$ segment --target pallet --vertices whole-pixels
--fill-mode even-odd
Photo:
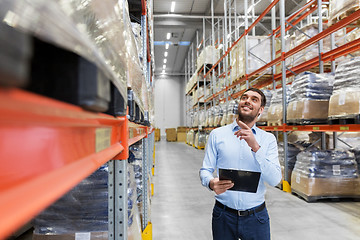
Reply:
[[[344,200],[348,200],[350,199],[354,201],[360,201],[360,196],[352,195],[334,196],[308,196],[305,194],[300,192],[293,189],[292,188],[291,193],[294,195],[304,200],[309,203],[317,202],[323,200],[337,201]]]
[[[328,124],[328,119],[296,119],[292,120],[287,120],[287,125],[321,125]]]
[[[282,120],[277,120],[275,121],[268,121],[267,126],[282,126],[283,122],[282,124]]]
[[[355,115],[351,115],[336,117],[329,117],[328,120],[329,124],[339,124],[343,125],[352,124],[360,124],[360,114],[353,114]]]
[[[256,126],[267,126],[268,122],[256,122]]]
[[[334,24],[349,16],[355,12],[360,9],[360,5],[349,5],[343,8],[345,8],[345,9],[337,14],[329,21],[332,26]],[[357,20],[350,25],[355,26],[359,26],[360,24],[360,20]]]

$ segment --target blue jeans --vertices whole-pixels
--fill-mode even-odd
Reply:
[[[266,207],[261,211],[248,216],[239,216],[233,213],[227,211],[218,206],[214,206],[212,218],[212,224],[213,240],[238,240],[239,238],[242,240],[270,240],[270,225],[269,216]]]

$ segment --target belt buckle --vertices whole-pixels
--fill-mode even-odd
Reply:
[[[244,216],[248,216],[249,215],[249,211],[247,210],[244,211],[238,210],[238,216],[242,216],[240,217]]]

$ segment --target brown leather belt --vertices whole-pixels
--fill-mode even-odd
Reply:
[[[231,208],[228,207],[224,205],[218,201],[216,199],[216,201],[215,205],[229,212],[239,216],[249,216],[253,214],[261,211],[266,207],[265,202],[264,202],[259,206],[254,209],[244,210],[238,210]]]

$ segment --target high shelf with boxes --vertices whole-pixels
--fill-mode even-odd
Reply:
[[[357,25],[360,17],[359,1],[310,1],[299,7],[290,15],[285,18],[285,2],[277,0],[271,2],[267,8],[248,26],[248,1],[245,0],[244,30],[240,37],[227,47],[220,59],[211,68],[209,72],[215,71],[218,64],[225,61],[230,55],[233,65],[231,69],[232,82],[208,99],[210,101],[223,93],[230,92],[230,96],[234,99],[241,95],[245,88],[250,86],[273,91],[270,105],[266,106],[267,118],[261,118],[263,123],[270,125],[262,128],[275,133],[283,142],[279,149],[283,148],[281,160],[283,171],[283,190],[295,192],[307,200],[345,196],[358,197],[360,192],[353,191],[340,193],[339,188],[344,188],[344,184],[349,184],[344,189],[359,189],[359,173],[355,166],[358,160],[356,148],[354,153],[337,151],[326,145],[327,136],[324,132],[334,132],[333,139],[336,145],[336,132],[358,132],[359,98],[356,94],[358,84],[351,79],[356,73],[357,59],[348,59],[348,63],[342,63],[343,58],[356,56],[360,48]],[[254,60],[259,60],[249,51],[255,50],[251,42],[254,36],[248,36],[271,10],[271,31],[267,37],[254,37],[259,43],[267,45],[270,50],[270,59],[265,56],[266,61],[259,61],[260,66],[251,67]],[[323,171],[322,174],[307,173],[299,174],[302,160],[311,164],[304,166],[317,171]],[[327,181],[333,185],[337,181],[338,188],[320,192],[315,191]],[[314,159],[321,155],[327,162],[327,167],[320,166]],[[305,143],[300,150],[293,150],[294,137],[297,143]],[[275,7],[279,3],[280,24],[277,26]],[[245,71],[239,64],[240,58],[236,54],[242,55],[245,60]],[[316,132],[311,137],[307,136],[304,140],[304,131]],[[291,178],[295,179],[292,190],[289,185]],[[321,143],[317,150],[313,148],[321,139]],[[297,169],[297,175],[291,174],[292,168]],[[254,9],[260,1],[256,1],[250,8]],[[302,138],[295,136],[289,132],[300,134]],[[316,181],[320,178],[327,178],[324,182]],[[296,156],[300,152],[300,160],[296,161]],[[319,139],[312,139],[319,132]],[[227,23],[233,18],[225,18]],[[335,76],[335,81],[333,75],[326,73],[331,71]],[[246,50],[239,54],[241,48]],[[334,88],[330,82],[334,80]],[[224,7],[226,12],[227,6],[225,2]],[[261,49],[267,53],[263,46]],[[304,187],[299,189],[296,185]],[[299,164],[294,164],[293,159]],[[351,137],[345,136],[347,140]]]
[[[16,1],[1,1],[0,14],[3,21],[0,26],[0,106],[1,164],[0,171],[1,239],[14,235],[19,228],[28,223],[34,226],[34,237],[50,239],[59,235],[67,239],[74,239],[76,235],[99,239],[137,239],[151,234],[150,207],[150,190],[154,135],[150,122],[153,114],[152,101],[151,67],[152,57],[150,49],[152,38],[152,27],[146,22],[152,15],[152,1],[144,2],[144,20],[141,27],[141,34],[134,35],[135,30],[130,21],[127,1],[37,1]],[[131,168],[130,157],[137,150],[137,167],[141,163],[140,173],[143,190],[139,192],[140,187],[131,190],[129,186],[134,186],[135,178],[127,177]],[[129,191],[136,191],[133,209],[128,204],[132,200]],[[135,106],[134,116],[127,116],[127,109]],[[128,88],[133,90],[134,99],[128,99]],[[139,203],[139,214],[127,212],[138,207]],[[96,203],[85,200],[98,199]]]

